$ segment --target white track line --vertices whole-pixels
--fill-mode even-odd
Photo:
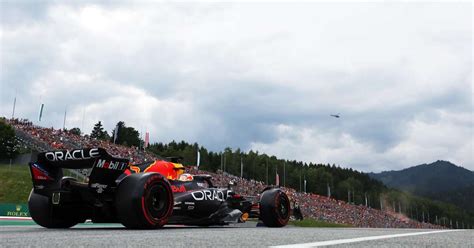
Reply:
[[[32,218],[30,217],[24,217],[8,216],[0,216],[0,220],[32,220]]]
[[[432,231],[422,232],[408,233],[388,235],[374,236],[346,239],[334,240],[324,241],[309,243],[293,244],[276,246],[272,246],[270,247],[277,248],[295,247],[299,248],[308,247],[313,247],[326,246],[342,244],[358,242],[375,240],[392,238],[401,237],[413,236],[429,234],[442,233],[447,232],[460,231],[458,230],[440,230],[438,231]]]

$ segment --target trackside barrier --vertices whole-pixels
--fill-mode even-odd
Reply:
[[[0,216],[13,217],[30,217],[28,206],[27,204],[12,204],[9,203],[5,204],[0,204]]]

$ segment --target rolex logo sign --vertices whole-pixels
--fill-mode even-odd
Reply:
[[[0,216],[15,217],[30,217],[29,211],[28,210],[28,206],[25,204],[0,204]]]

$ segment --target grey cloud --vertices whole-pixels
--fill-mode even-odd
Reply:
[[[41,1],[23,1],[4,1],[0,2],[1,15],[0,20],[1,18],[2,25],[11,25],[18,26],[27,24],[31,24],[31,22],[39,21],[43,20],[46,16],[46,11],[49,5],[45,2]]]
[[[253,143],[276,145],[283,135],[274,127],[282,124],[291,127],[293,132],[284,137],[294,141],[296,155],[300,137],[296,130],[309,129],[324,137],[324,143],[314,142],[331,153],[342,147],[350,152],[348,144],[326,138],[324,134],[335,139],[347,134],[356,142],[360,153],[347,155],[356,159],[353,165],[359,168],[374,168],[374,162],[367,153],[385,154],[408,140],[412,121],[431,123],[446,121],[439,116],[438,111],[449,111],[456,115],[472,113],[471,73],[472,59],[465,53],[472,44],[472,37],[464,35],[466,28],[458,25],[466,16],[455,8],[445,10],[454,22],[443,21],[438,33],[434,32],[429,21],[438,17],[439,8],[425,9],[426,23],[417,21],[419,6],[407,4],[407,13],[380,5],[372,5],[369,12],[339,4],[328,6],[315,4],[297,5],[159,4],[98,2],[72,3],[46,2],[40,5],[29,3],[6,3],[1,27],[9,36],[2,36],[1,115],[8,115],[15,90],[19,92],[18,114],[36,119],[40,93],[44,92],[43,100],[46,105],[45,119],[57,127],[62,126],[62,115],[66,106],[72,119],[70,125],[79,125],[83,108],[88,107],[98,113],[87,113],[88,125],[103,119],[109,131],[117,120],[153,128],[152,141],[186,140],[200,143],[215,151],[226,147],[250,149]],[[143,97],[157,106],[122,106],[114,98]],[[98,7],[99,15],[86,17],[78,15],[89,5]],[[376,9],[390,14],[390,18],[374,24],[372,19],[378,17]],[[350,21],[331,15],[331,11],[343,11]],[[60,5],[64,6],[64,17],[52,11]],[[382,161],[391,164],[405,163],[404,158],[394,157],[398,161]],[[392,30],[383,28],[386,24],[390,27],[411,27],[405,33],[402,28]],[[331,113],[341,113],[341,120],[330,117]],[[278,18],[280,13],[288,14],[283,23]],[[128,86],[141,92],[123,92]],[[25,27],[19,30],[15,19]],[[129,105],[141,99],[129,99]],[[366,30],[378,31],[371,36]],[[452,145],[453,153],[460,148]],[[410,33],[418,29],[424,32]]]

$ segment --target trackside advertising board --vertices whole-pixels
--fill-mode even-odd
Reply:
[[[28,206],[27,204],[0,204],[0,216],[15,217],[30,217]]]

